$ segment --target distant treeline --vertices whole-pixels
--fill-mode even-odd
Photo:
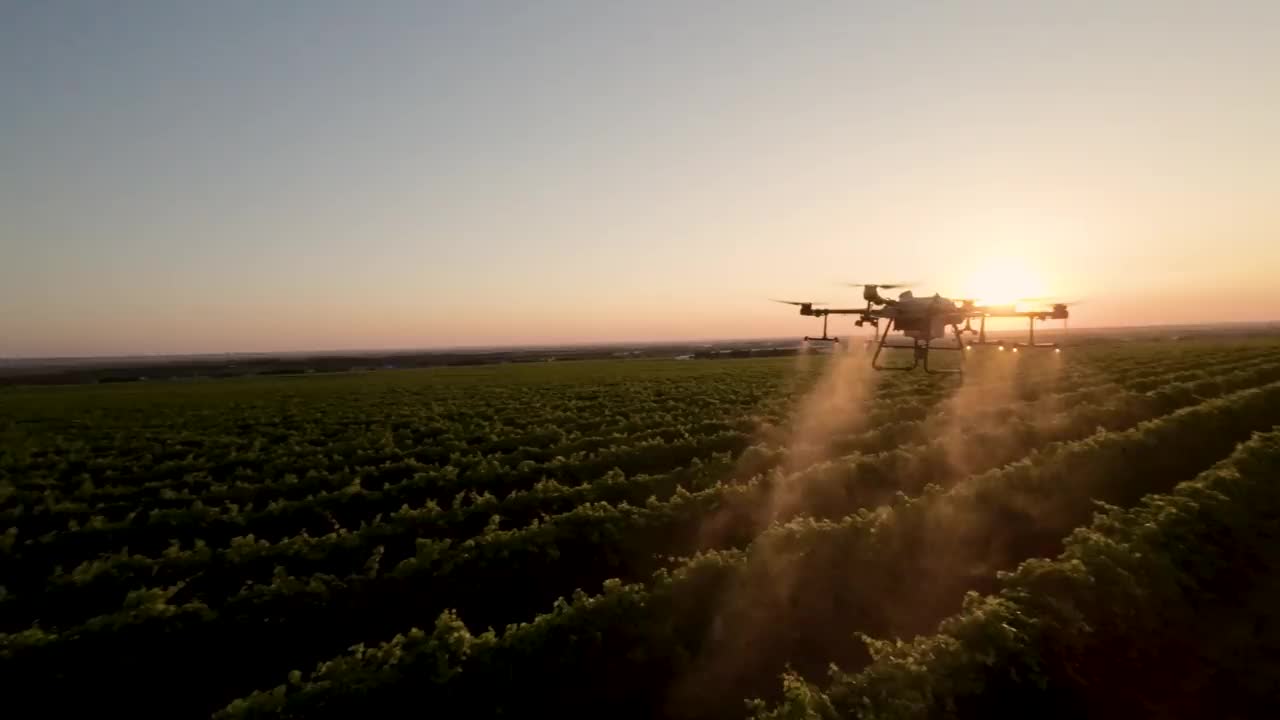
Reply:
[[[788,355],[796,353],[796,348],[741,348],[717,350],[665,347],[621,352],[614,350],[584,350],[522,351],[473,353],[434,353],[418,355],[362,356],[319,356],[303,358],[273,358],[186,362],[168,361],[124,366],[38,367],[15,369],[0,376],[0,385],[63,385],[140,382],[199,379],[220,379],[248,376],[271,376],[374,371],[414,368],[484,365],[502,363],[560,362],[586,360],[675,358],[720,359]]]
[[[784,345],[785,340],[747,340],[710,343],[676,343],[635,347],[603,346],[524,348],[446,352],[257,357],[224,357],[201,359],[158,358],[151,362],[61,365],[0,366],[0,386],[96,384],[195,379],[219,379],[258,375],[300,375],[436,367],[585,360],[630,359],[724,359],[787,356],[801,352],[803,345]],[[1183,327],[1079,330],[1066,334],[1054,330],[1038,331],[1036,338],[1072,346],[1141,340],[1146,342],[1202,340],[1216,338],[1275,337],[1280,325],[1256,325],[1191,328]],[[868,336],[847,337],[835,351],[861,351],[872,341]],[[989,333],[989,337],[1023,341],[1026,337],[1015,330]],[[805,351],[831,352],[834,348],[816,343]],[[901,344],[903,338],[895,334],[889,341]]]

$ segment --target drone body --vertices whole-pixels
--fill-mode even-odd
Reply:
[[[929,350],[968,351],[977,346],[996,345],[1003,351],[1006,343],[989,342],[986,338],[985,323],[987,317],[1014,317],[1027,318],[1029,323],[1029,340],[1025,343],[1012,343],[1014,353],[1020,348],[1050,349],[1059,353],[1058,343],[1035,343],[1035,322],[1052,319],[1068,319],[1067,303],[1054,303],[1049,311],[1018,311],[1016,306],[977,305],[971,300],[952,299],[938,295],[916,297],[909,290],[900,293],[896,299],[880,296],[879,288],[891,289],[904,286],[897,284],[854,284],[864,288],[863,297],[867,305],[862,308],[820,308],[821,303],[789,301],[777,301],[800,306],[800,315],[824,318],[822,337],[805,337],[805,341],[838,342],[839,338],[826,335],[829,315],[857,315],[856,326],[869,324],[878,330],[883,320],[886,327],[877,333],[878,339],[872,366],[876,369],[913,369],[922,363],[927,372],[961,372],[957,369],[936,370],[929,367]],[[909,366],[884,366],[878,363],[881,352],[885,347],[913,349],[913,363]],[[886,344],[890,331],[896,331],[913,340],[910,346]],[[978,340],[966,342],[961,338],[965,334],[978,334]],[[935,342],[946,337],[950,332],[955,342]],[[974,318],[979,319],[979,329],[975,330],[971,325]]]

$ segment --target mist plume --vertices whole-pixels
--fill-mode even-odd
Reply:
[[[778,650],[785,646],[785,630],[776,623],[781,617],[795,623],[793,608],[798,594],[815,590],[802,584],[793,556],[784,543],[758,542],[752,546],[748,569],[722,597],[714,621],[691,671],[673,686],[667,708],[672,717],[698,717],[714,713],[721,699],[742,691],[742,683],[762,673],[773,673]],[[861,352],[835,352],[823,361],[810,357],[797,357],[796,370],[806,370],[810,363],[824,362],[812,387],[799,399],[782,433],[778,437],[784,456],[762,479],[762,500],[747,519],[737,516],[741,509],[729,508],[708,518],[701,531],[700,546],[717,546],[737,529],[740,534],[746,524],[753,536],[774,522],[784,522],[806,507],[806,487],[800,470],[831,459],[840,439],[867,428],[866,408],[880,374],[870,369],[869,358]]]

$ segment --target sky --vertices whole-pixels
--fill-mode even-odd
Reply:
[[[841,283],[915,282],[914,293],[994,299],[1046,295],[1086,300],[1072,309],[1072,327],[1280,319],[1280,2],[1074,2],[419,2],[310,0],[189,2],[0,0],[0,356],[273,351],[776,336],[817,333],[818,323],[769,297],[861,306],[860,290]]]

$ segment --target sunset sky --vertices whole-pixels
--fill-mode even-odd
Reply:
[[[859,305],[859,291],[840,282],[918,281],[916,292],[999,298],[1030,294],[1087,298],[1073,313],[1072,327],[1280,318],[1280,2],[326,2],[51,2],[0,0],[0,356],[295,350],[804,335],[820,328],[771,296]]]

